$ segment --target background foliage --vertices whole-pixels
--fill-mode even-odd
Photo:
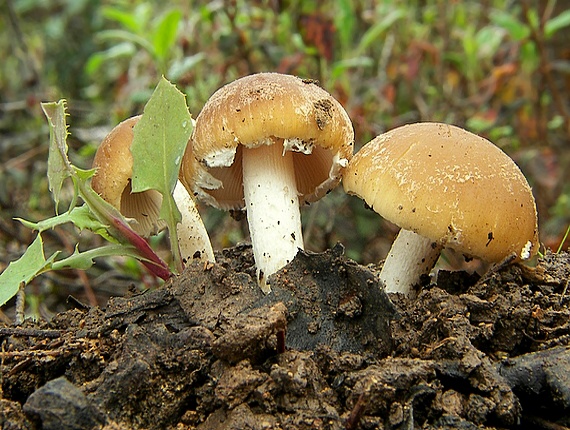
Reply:
[[[0,270],[22,253],[31,242],[34,234],[12,219],[16,216],[38,221],[54,214],[46,179],[48,130],[39,102],[67,98],[70,114],[70,157],[77,166],[88,168],[100,139],[119,121],[140,112],[163,74],[186,94],[191,112],[195,117],[210,95],[223,84],[249,73],[275,71],[316,79],[345,106],[354,123],[357,149],[377,134],[399,125],[422,120],[444,121],[458,125],[489,138],[515,159],[532,185],[539,209],[541,242],[556,250],[570,221],[570,49],[565,41],[570,39],[570,0],[485,0],[481,2],[432,0],[339,0],[335,1],[269,0],[160,1],[123,0],[7,0],[1,4],[0,73]],[[348,255],[365,264],[384,257],[397,229],[338,189],[319,202],[303,210],[306,248],[319,252],[341,241],[346,247]],[[132,283],[151,286],[156,283],[129,258],[102,261],[88,272],[52,273],[34,281],[27,299],[30,313],[47,317],[64,307],[68,294],[90,304],[103,303],[109,294],[120,294]],[[217,250],[248,238],[245,224],[211,208],[200,207]],[[76,242],[82,249],[96,244],[99,238],[64,227],[49,232],[50,247],[72,254]],[[153,245],[167,253],[166,237],[157,237]]]

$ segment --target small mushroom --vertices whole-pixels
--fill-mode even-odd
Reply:
[[[215,207],[227,210],[246,210],[259,283],[264,292],[269,293],[268,277],[291,261],[303,245],[299,205],[316,201],[339,183],[341,174],[352,154],[354,135],[351,121],[340,103],[313,81],[276,73],[260,73],[239,79],[221,88],[212,95],[197,118],[193,133],[181,166],[181,180],[190,191]]]
[[[430,272],[444,247],[449,247],[471,257],[477,257],[491,263],[500,261],[514,253],[517,260],[526,260],[538,251],[538,235],[536,206],[532,192],[525,178],[512,159],[488,140],[452,125],[426,122],[403,126],[378,136],[367,144],[354,156],[344,174],[343,182],[346,192],[361,197],[375,211],[401,228],[384,263],[380,276],[388,292],[411,293],[413,287],[419,284],[421,276]]]
[[[157,190],[149,190],[138,193],[133,193],[131,187],[133,159],[130,149],[134,136],[133,129],[141,115],[129,118],[117,125],[103,140],[94,157],[93,166],[96,170],[91,182],[92,187],[101,197],[120,211],[122,215],[131,221],[131,228],[142,237],[148,237],[155,234],[166,226],[159,216],[163,196]],[[187,259],[198,258],[214,261],[214,256],[211,244],[206,230],[192,198],[179,180],[175,187],[173,195],[181,214],[182,220],[177,226],[180,247],[182,258]]]

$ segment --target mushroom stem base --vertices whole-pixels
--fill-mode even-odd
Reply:
[[[410,231],[402,229],[394,241],[386,259],[380,274],[380,278],[384,284],[386,292],[397,293],[402,293],[408,295],[412,294],[414,286],[420,284],[421,276],[429,273],[434,266],[441,252],[442,246],[425,237]]]
[[[244,197],[253,251],[256,264],[259,284],[265,293],[270,293],[270,288],[267,282],[268,277],[289,263],[303,246],[298,194],[293,163],[292,153],[288,151],[283,152],[283,146],[276,142],[271,145],[262,145],[253,149],[243,148],[243,175]]]

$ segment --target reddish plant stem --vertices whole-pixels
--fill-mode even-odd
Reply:
[[[124,224],[119,218],[112,217],[113,226],[125,239],[128,242],[134,246],[142,257],[141,263],[152,273],[156,276],[164,280],[170,279],[172,273],[164,261],[155,253],[146,240],[134,232],[129,226]]]

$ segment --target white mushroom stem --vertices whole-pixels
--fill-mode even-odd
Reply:
[[[190,261],[193,259],[215,262],[214,254],[209,236],[198,211],[194,200],[179,180],[175,187],[173,194],[174,199],[181,214],[181,220],[177,226],[177,232],[181,256],[184,261]]]
[[[427,238],[411,231],[402,229],[394,241],[386,259],[380,274],[380,278],[384,284],[386,292],[397,293],[402,293],[406,295],[411,295],[413,291],[413,287],[419,284],[421,276],[429,273],[434,266],[442,250],[442,246]]]
[[[283,146],[276,143],[271,145],[262,145],[254,149],[243,148],[243,176],[244,196],[251,240],[257,271],[259,285],[265,293],[269,293],[271,289],[267,282],[268,277],[283,267],[293,259],[303,244],[298,194],[296,184],[292,153],[288,151],[283,152]]]

